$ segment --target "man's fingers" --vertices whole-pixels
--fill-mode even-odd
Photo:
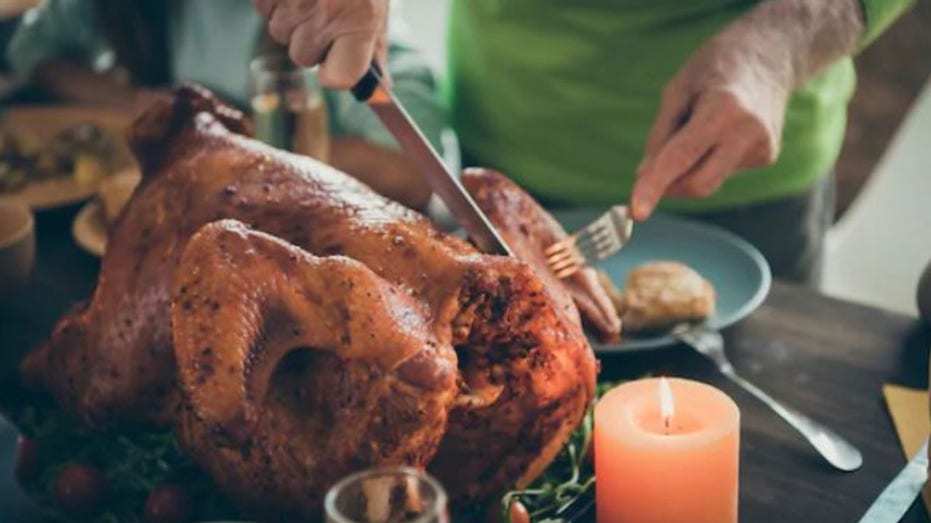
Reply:
[[[292,43],[292,36],[301,20],[285,6],[274,6],[270,14],[268,25],[268,31],[270,36],[277,42],[281,44],[287,44]]]
[[[736,114],[731,106],[715,95],[707,95],[698,99],[685,125],[671,137],[655,155],[652,170],[673,171],[679,175],[689,171],[708,151],[713,143],[716,143],[735,121]]]
[[[674,132],[680,127],[688,112],[688,96],[685,90],[678,87],[678,84],[673,83],[666,87],[663,94],[659,110],[655,121],[646,141],[643,165],[649,162]]]
[[[643,220],[650,215],[670,185],[693,168],[709,151],[717,137],[696,125],[691,120],[668,141],[638,176],[632,194],[631,208],[634,219]]]
[[[381,31],[378,35],[375,42],[375,60],[379,66],[382,72],[382,77],[389,88],[392,87],[393,82],[388,64],[388,52],[387,29],[387,19],[386,19]]]
[[[289,56],[294,63],[304,67],[311,67],[322,62],[327,52],[327,41],[320,39],[319,33],[310,22],[306,22],[299,26],[293,31],[288,50]]]
[[[322,85],[329,88],[338,89],[350,88],[360,80],[367,70],[375,52],[376,35],[369,33],[356,33],[343,36],[335,40],[323,61],[319,71],[319,78]]]
[[[655,207],[667,186],[674,181],[675,173],[667,172],[658,174],[654,167],[659,153],[670,138],[681,125],[683,119],[688,114],[688,98],[684,90],[677,88],[676,84],[670,83],[664,91],[658,115],[650,131],[645,147],[644,156],[637,170],[637,179],[631,195],[631,211],[634,218],[640,220],[646,219]]]
[[[648,167],[637,179],[631,192],[631,214],[634,219],[640,221],[646,220],[652,213],[668,187],[672,184],[681,173],[674,173],[670,171],[658,171]]]
[[[726,97],[712,93],[701,97],[696,101],[684,126],[673,134],[658,151],[649,157],[638,174],[638,179],[633,191],[631,204],[633,217],[639,220],[646,219],[670,186],[691,171],[697,168],[698,164],[709,155],[712,146],[722,140],[722,136],[733,128],[737,115],[734,104],[729,104]]]
[[[747,149],[747,140],[737,136],[714,148],[704,161],[697,166],[689,173],[681,177],[667,189],[666,195],[673,197],[703,197],[711,195],[718,190],[723,183],[738,167]]]
[[[319,78],[323,86],[336,89],[350,88],[358,82],[375,59],[386,72],[386,39],[388,0],[341,0],[337,1],[305,0],[252,0],[259,13],[268,17],[268,32],[275,41],[288,45],[291,59],[299,65],[307,67],[320,63]]]

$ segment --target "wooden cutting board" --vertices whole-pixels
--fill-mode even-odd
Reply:
[[[127,113],[100,107],[68,105],[49,105],[47,106],[16,106],[6,109],[0,116],[0,129],[31,134],[43,142],[49,140],[62,130],[86,123],[94,123],[117,138],[118,148],[116,158],[117,168],[133,166],[135,164],[124,138],[126,130],[131,122],[131,118]],[[30,184],[20,191],[9,195],[24,201],[35,210],[76,203],[91,198],[97,187],[79,184],[68,176],[59,179],[47,180]]]

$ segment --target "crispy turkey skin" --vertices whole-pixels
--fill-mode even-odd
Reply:
[[[441,232],[426,218],[378,195],[354,179],[312,159],[276,150],[249,138],[249,123],[199,87],[182,87],[171,101],[154,105],[135,123],[129,139],[143,169],[143,180],[115,225],[92,299],[60,320],[48,343],[30,355],[22,365],[25,379],[44,386],[62,406],[94,426],[144,425],[173,426],[183,447],[250,513],[318,516],[322,492],[343,473],[378,464],[408,464],[432,470],[447,487],[455,504],[483,500],[510,487],[530,483],[555,456],[594,398],[596,362],[581,327],[579,309],[604,334],[618,331],[601,305],[600,290],[554,279],[533,251],[537,245],[566,233],[552,220],[527,229],[545,213],[524,192],[496,173],[475,171],[466,178],[469,187],[522,259],[484,255],[467,242]],[[497,186],[508,198],[488,196]],[[523,221],[505,218],[519,210]]]

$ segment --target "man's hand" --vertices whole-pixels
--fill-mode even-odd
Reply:
[[[664,195],[684,197],[706,196],[714,193],[729,176],[739,169],[767,166],[778,158],[785,110],[790,91],[839,58],[853,51],[863,29],[863,15],[860,0],[768,0],[760,3],[702,46],[667,85],[663,93],[659,113],[648,139],[631,198],[632,215],[639,220],[647,219]]]
[[[664,89],[659,112],[646,144],[644,159],[639,167],[632,195],[632,212],[635,219],[646,220],[664,195],[679,197],[702,197],[714,193],[727,178],[738,169],[770,165],[778,156],[785,109],[792,83],[784,65],[780,71],[781,51],[772,47],[771,43],[751,34],[732,34],[726,32],[709,41],[695,53]]]
[[[269,34],[279,43],[288,45],[290,58],[297,64],[308,67],[320,64],[319,77],[321,84],[330,88],[350,88],[365,74],[374,56],[385,72],[386,66],[388,0],[253,0],[258,12],[268,20]]]

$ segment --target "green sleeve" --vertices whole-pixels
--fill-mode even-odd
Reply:
[[[862,37],[860,47],[863,48],[871,43],[890,26],[893,22],[913,5],[916,0],[860,0],[863,6],[864,20],[864,33]]]
[[[391,21],[391,31],[388,58],[388,67],[392,76],[394,92],[433,145],[442,152],[441,136],[447,125],[447,116],[442,105],[435,75],[418,50],[404,36],[406,31],[401,20],[395,16]],[[352,135],[361,137],[373,143],[397,148],[395,141],[367,105],[360,103],[347,91],[327,91],[327,97],[331,130],[334,135]]]
[[[22,82],[29,81],[40,64],[48,59],[66,56],[85,61],[93,68],[99,70],[106,69],[112,66],[114,59],[113,53],[102,37],[96,31],[92,3],[85,0],[47,0],[30,10],[24,15],[9,44],[6,53],[8,63],[17,81]]]

